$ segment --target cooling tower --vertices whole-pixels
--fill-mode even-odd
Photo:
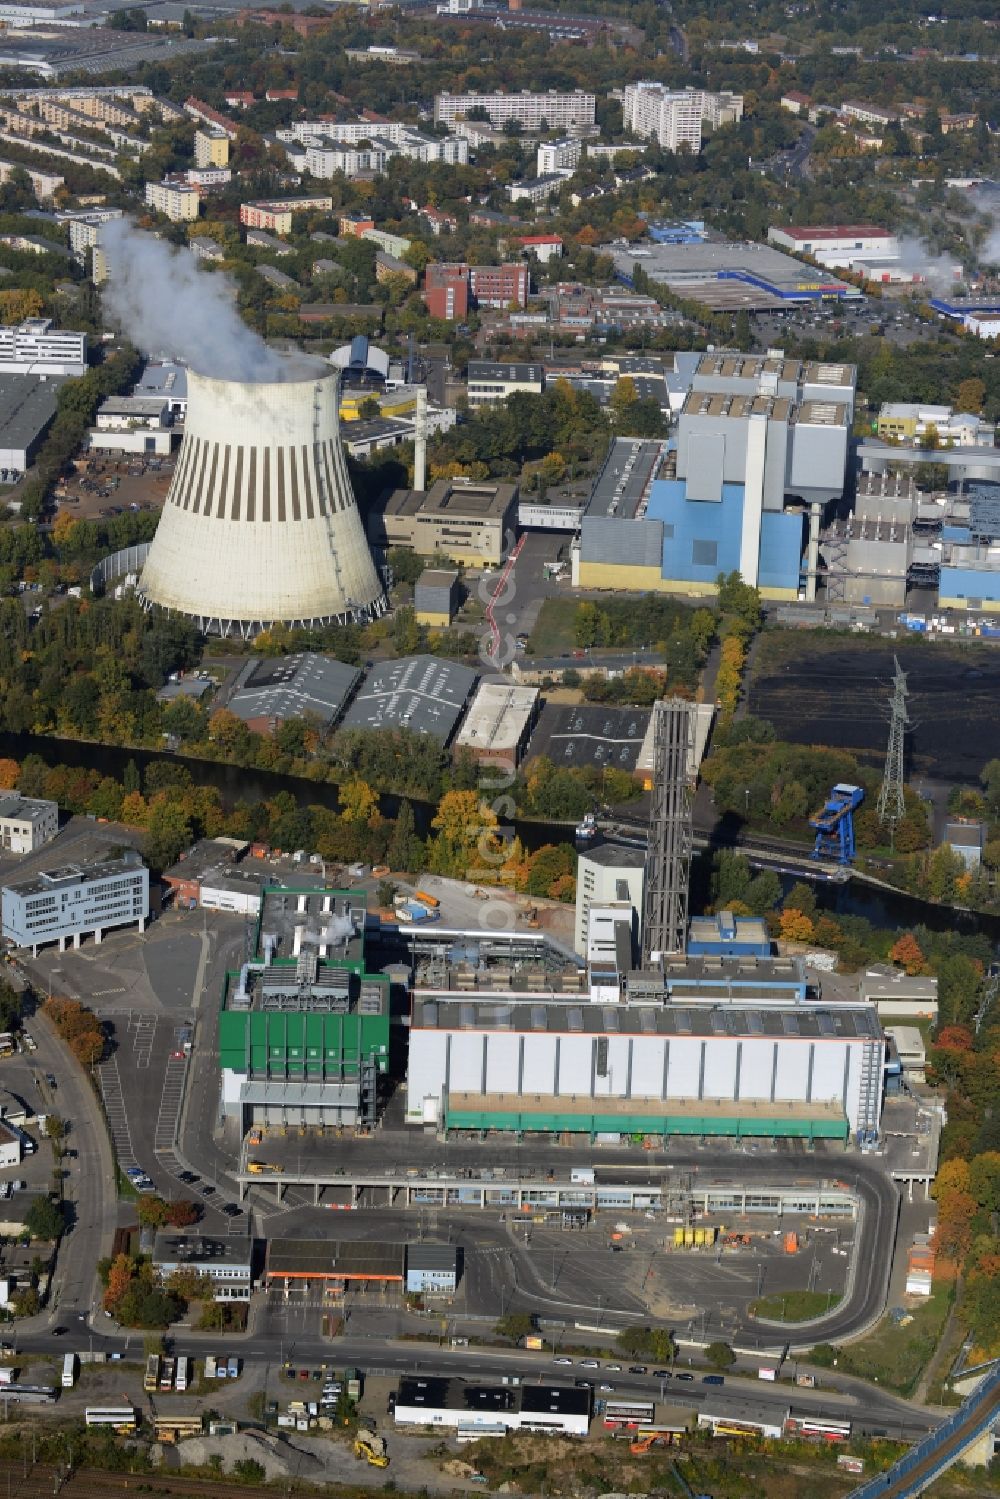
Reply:
[[[319,368],[316,377],[277,383],[247,383],[211,378],[189,370],[185,432],[160,522],[137,588],[144,601],[195,618],[205,633],[250,637],[276,623],[305,627],[380,614],[386,605],[348,477],[339,431],[338,372]]]

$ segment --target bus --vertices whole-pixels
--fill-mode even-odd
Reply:
[[[175,1415],[154,1416],[153,1427],[155,1440],[175,1443],[184,1439],[201,1435],[204,1428],[201,1414]]]
[[[655,1410],[653,1401],[607,1400],[603,1410],[603,1424],[607,1431],[626,1431],[637,1430],[640,1426],[648,1427],[654,1424]]]
[[[138,1423],[138,1414],[133,1406],[116,1406],[86,1407],[85,1418],[87,1427],[98,1426],[110,1426],[119,1434],[135,1433]]]
[[[69,1352],[64,1356],[61,1382],[63,1388],[73,1388],[76,1381],[76,1356],[74,1352]]]
[[[153,1353],[147,1357],[143,1386],[145,1393],[155,1393],[159,1385],[160,1355]]]
[[[172,1390],[174,1385],[175,1361],[172,1357],[165,1357],[161,1363],[159,1378],[159,1391],[168,1392]]]
[[[175,1385],[176,1392],[186,1392],[188,1384],[190,1359],[186,1356],[179,1356],[177,1359]]]
[[[792,1412],[786,1421],[786,1430],[789,1435],[799,1436],[803,1438],[831,1442],[846,1442],[851,1438],[852,1426],[849,1420],[825,1417],[811,1414]]]

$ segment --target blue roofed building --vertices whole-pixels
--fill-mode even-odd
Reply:
[[[762,918],[736,915],[729,911],[724,910],[712,915],[693,918],[690,923],[687,950],[690,957],[723,956],[748,956],[766,958],[771,956],[771,943],[766,924]]]

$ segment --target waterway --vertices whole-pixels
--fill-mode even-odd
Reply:
[[[38,755],[49,764],[94,770],[122,781],[130,761],[142,774],[151,763],[167,762],[187,768],[196,783],[216,787],[227,810],[239,802],[266,801],[280,792],[289,792],[300,806],[319,805],[337,811],[340,804],[336,786],[297,777],[145,749],[131,749],[41,735],[0,733],[0,756],[22,761],[29,753]],[[936,931],[983,932],[1000,950],[1000,917],[952,909],[920,900],[904,893],[878,889],[855,879],[845,884],[815,883],[817,905],[835,914],[863,916],[879,927],[901,930],[921,923]],[[513,826],[525,849],[531,852],[546,844],[572,841],[572,828],[565,824],[514,819]],[[417,833],[426,837],[435,810],[433,804],[407,797],[412,805]],[[382,793],[378,800],[382,815],[394,819],[404,798]],[[798,877],[782,876],[786,891]]]

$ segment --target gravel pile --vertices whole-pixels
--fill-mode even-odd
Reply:
[[[247,1430],[234,1435],[197,1437],[182,1441],[176,1448],[180,1463],[205,1467],[214,1455],[222,1456],[224,1470],[229,1474],[238,1461],[250,1459],[262,1464],[268,1482],[287,1477],[298,1477],[309,1480],[323,1477],[324,1465],[310,1448],[300,1447],[269,1434]]]

